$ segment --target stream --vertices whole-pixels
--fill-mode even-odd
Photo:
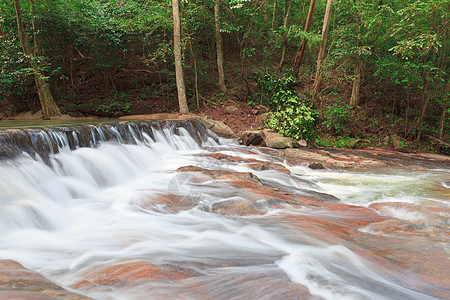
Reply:
[[[266,148],[240,146],[235,140],[221,138],[196,121],[133,121],[120,123],[71,124],[0,131],[0,259],[14,260],[68,290],[95,299],[428,299],[450,299],[449,228],[450,166],[446,164],[428,169],[397,166],[359,170],[312,170],[305,164],[296,164]]]

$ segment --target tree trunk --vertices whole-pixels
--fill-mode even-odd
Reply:
[[[179,104],[180,114],[186,114],[189,112],[187,104],[186,91],[185,89],[184,76],[182,64],[181,41],[181,23],[179,5],[179,0],[172,0],[173,15],[174,31],[174,52],[175,62],[176,80],[178,96]]]
[[[418,120],[417,125],[418,131],[415,143],[417,146],[419,142],[422,134],[422,130],[424,117],[426,112],[429,101],[428,89],[428,85],[429,83],[426,77],[426,75],[423,75],[424,84],[423,99],[422,107],[420,116]]]
[[[39,30],[38,29],[36,21],[36,17],[35,0],[30,0],[30,6],[31,22],[33,33],[34,50],[34,54],[35,56],[39,56],[40,54],[40,50],[39,43],[37,35]]]
[[[442,140],[443,139],[443,135],[444,125],[446,117],[446,113],[448,109],[448,103],[447,106],[443,106],[442,109],[441,117],[440,118],[438,134],[438,138]]]
[[[275,27],[276,14],[277,4],[277,0],[274,0],[273,8],[272,23],[272,31],[274,31]]]
[[[297,78],[298,78],[299,72],[299,67],[300,67],[303,56],[306,46],[306,38],[303,38],[302,40],[299,48],[294,61],[293,71],[293,75]],[[307,19],[304,30],[305,32],[309,31],[312,21],[316,0],[311,0],[308,14]]]
[[[355,107],[359,105],[360,95],[361,74],[361,60],[359,55],[357,55],[355,59],[354,79],[353,81],[352,94],[350,100],[350,106]]]
[[[283,25],[285,29],[286,30],[287,30],[288,20],[292,3],[292,1],[290,0],[285,0],[284,8]],[[283,42],[283,46],[281,58],[279,64],[277,68],[280,73],[284,64],[284,62],[287,46],[287,38],[286,36]]]
[[[446,88],[443,94],[445,101],[443,106],[439,124],[438,137],[438,138],[442,140],[443,139],[443,135],[444,125],[446,118],[446,113],[449,107],[450,103],[449,104],[449,99],[447,98],[450,92],[450,79],[447,83]]]
[[[324,24],[323,24],[321,40],[318,57],[316,73],[315,79],[313,87],[313,103],[315,100],[315,96],[318,94],[321,80],[323,75],[323,69],[327,39],[329,27],[332,8],[332,4],[333,0],[327,0],[327,4],[325,13],[324,18]]]
[[[194,66],[195,84],[196,102],[197,107],[197,111],[201,110],[200,109],[199,100],[200,95],[199,97],[198,80],[198,68],[197,66],[198,64],[196,56],[195,56],[192,44],[192,39],[190,35],[189,34],[188,38],[190,49],[191,54],[193,61]]]
[[[226,92],[227,88],[225,84],[225,78],[223,66],[224,58],[223,51],[222,34],[220,31],[220,0],[216,0],[215,5],[214,11],[215,15],[215,33],[216,45],[217,61],[218,73],[219,87],[222,92]]]
[[[22,11],[20,3],[20,0],[14,0],[14,4],[16,12],[18,30],[19,40],[21,46],[25,55],[26,60],[33,72],[43,114],[44,119],[48,119],[53,116],[61,115],[60,111],[55,102],[53,98],[47,83],[43,76],[38,69],[37,64],[33,58],[33,53],[26,34],[23,24]]]

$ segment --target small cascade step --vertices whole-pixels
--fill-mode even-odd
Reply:
[[[112,142],[122,144],[137,144],[149,142],[149,139],[155,140],[155,134],[159,133],[168,138],[173,135],[179,134],[180,128],[184,128],[199,145],[211,138],[217,141],[217,135],[210,131],[200,122],[196,120],[182,120],[160,121],[149,120],[147,121],[131,121],[116,123],[101,123],[97,124],[54,127],[22,129],[12,129],[0,131],[0,159],[13,158],[25,152],[32,157],[40,157],[45,161],[49,155],[55,154],[61,151],[69,151],[84,147],[94,148],[105,142]]]

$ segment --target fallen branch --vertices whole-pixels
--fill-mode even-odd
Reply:
[[[450,147],[450,144],[447,143],[437,138],[430,135],[426,135],[427,137],[432,139],[438,142],[443,145],[444,145],[448,147]]]
[[[159,71],[152,71],[144,69],[136,69],[134,70],[124,69],[125,71],[130,72],[143,72],[153,74],[157,74],[161,72]]]

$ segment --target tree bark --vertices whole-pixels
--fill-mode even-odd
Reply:
[[[422,136],[422,132],[423,122],[428,105],[429,101],[428,88],[429,83],[427,78],[425,74],[423,74],[424,86],[422,107],[420,116],[418,120],[417,125],[418,131],[415,143],[416,143],[417,146]]]
[[[447,99],[442,108],[442,111],[439,124],[438,137],[438,138],[442,140],[443,138],[444,125],[446,118],[446,114],[450,104],[448,98],[447,98],[450,92],[450,79],[447,83],[446,88],[443,94],[444,94],[444,99]]]
[[[52,116],[62,115],[54,100],[51,93],[47,83],[42,73],[38,70],[38,66],[36,62],[33,58],[33,53],[26,34],[23,24],[22,9],[21,10],[20,0],[14,0],[14,4],[16,12],[18,30],[19,40],[21,46],[25,55],[26,60],[33,72],[42,110],[44,119],[48,119]]]
[[[200,109],[199,100],[200,95],[199,97],[198,80],[198,69],[197,65],[198,65],[197,59],[194,52],[192,44],[192,39],[190,35],[189,34],[188,38],[190,50],[194,66],[195,85],[196,101],[197,107],[197,111],[201,110]]]
[[[40,54],[40,50],[39,43],[37,35],[38,33],[38,29],[36,21],[36,17],[35,0],[30,0],[30,6],[31,22],[33,33],[34,50],[34,54],[35,56],[39,56]]]
[[[299,48],[294,61],[293,71],[293,75],[297,78],[298,78],[299,72],[299,67],[300,67],[303,56],[306,46],[306,38],[303,38],[302,40]],[[308,14],[307,19],[304,30],[305,32],[309,31],[312,21],[316,0],[311,0]]]
[[[223,47],[222,34],[220,30],[220,0],[216,0],[215,5],[214,11],[215,17],[215,33],[216,45],[217,61],[218,73],[219,87],[222,92],[226,92],[227,88],[225,84],[225,78],[223,66],[224,58],[223,51]]]
[[[283,25],[285,29],[286,30],[287,30],[288,20],[292,3],[292,1],[290,0],[285,0],[284,8]],[[283,66],[287,47],[287,38],[285,38],[283,42],[283,46],[281,58],[279,64],[277,68],[278,71],[281,72]]]
[[[324,63],[326,46],[327,42],[328,33],[332,8],[332,4],[333,0],[327,0],[327,4],[325,13],[324,18],[324,24],[323,24],[321,40],[318,57],[316,73],[315,79],[313,87],[313,103],[315,100],[315,96],[318,94],[321,81],[323,74],[323,67]]]
[[[181,114],[185,114],[189,113],[187,102],[185,85],[184,78],[184,74],[182,64],[181,41],[181,24],[179,4],[179,0],[172,0],[173,15],[174,31],[174,52],[175,62],[176,80],[180,113]]]
[[[350,100],[350,106],[355,107],[359,105],[360,95],[361,74],[361,60],[359,55],[357,55],[355,59],[354,79],[353,82],[352,92]]]
[[[274,31],[275,27],[276,14],[277,4],[277,0],[274,0],[273,8],[272,23],[272,31]]]

